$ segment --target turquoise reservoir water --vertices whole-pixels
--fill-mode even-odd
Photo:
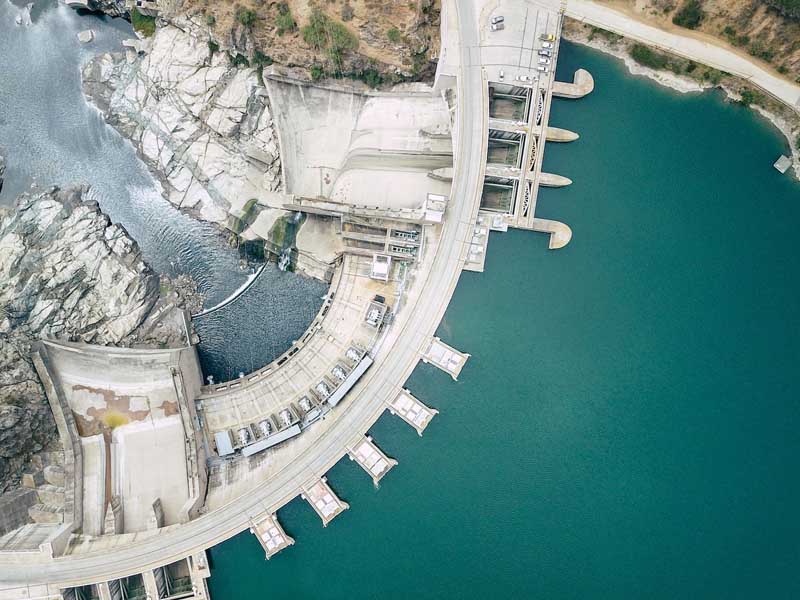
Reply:
[[[800,187],[770,167],[784,145],[779,135],[752,113],[712,95],[682,97],[625,73],[621,63],[579,47],[564,45],[559,67],[561,80],[578,65],[589,68],[598,82],[595,92],[583,101],[557,101],[551,124],[578,130],[582,139],[567,146],[548,145],[545,168],[574,178],[572,188],[542,192],[538,214],[570,223],[575,234],[568,248],[550,253],[545,236],[521,232],[492,235],[485,274],[464,273],[438,335],[473,355],[458,383],[422,363],[407,383],[412,392],[441,411],[421,440],[405,423],[386,414],[371,431],[380,447],[400,461],[378,491],[358,466],[344,459],[328,474],[332,486],[352,507],[325,529],[306,502],[296,499],[278,514],[297,544],[266,563],[256,539],[247,532],[213,550],[212,595],[215,600],[246,598],[771,598],[800,598],[800,384],[798,380],[800,264],[796,233],[800,224]]]

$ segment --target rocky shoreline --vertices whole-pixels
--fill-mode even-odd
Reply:
[[[203,33],[194,30],[189,21],[160,27],[148,42],[146,51],[99,55],[86,64],[82,72],[84,93],[104,114],[107,122],[132,142],[138,154],[163,185],[167,200],[198,218],[230,228],[231,217],[246,218],[248,200],[277,191],[281,186],[280,159],[266,92],[257,69],[232,64],[227,54],[215,50]]]
[[[563,30],[563,37],[568,40],[600,51],[622,60],[631,74],[646,77],[664,86],[682,93],[696,93],[715,88],[723,90],[729,100],[736,102],[742,101],[741,88],[744,82],[725,73],[719,82],[705,81],[667,70],[651,68],[640,64],[631,56],[630,51],[633,43],[623,37],[600,30],[571,19],[566,19]],[[800,180],[800,150],[797,146],[797,141],[800,137],[800,116],[782,105],[771,110],[751,103],[750,107],[772,123],[785,137],[789,146],[794,174]]]

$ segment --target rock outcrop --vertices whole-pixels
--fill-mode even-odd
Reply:
[[[65,0],[65,4],[70,7],[79,10],[84,10],[94,12],[99,12],[107,14],[113,17],[128,17],[129,13],[124,0]]]
[[[274,130],[266,91],[257,69],[236,66],[227,54],[218,51],[188,21],[179,26],[171,24],[158,28],[146,55],[101,54],[83,68],[84,93],[105,113],[107,121],[133,142],[139,154],[163,184],[167,198],[175,205],[202,219],[229,226],[229,215],[239,218],[254,204],[251,200],[278,190],[280,186],[280,162],[277,136]]]
[[[4,178],[6,167],[5,160],[2,154],[0,154],[0,192],[2,192],[4,182]]]
[[[159,298],[158,278],[143,261],[137,245],[120,226],[111,224],[95,202],[84,199],[87,187],[69,187],[21,194],[13,211],[0,217],[0,493],[17,481],[31,456],[49,448],[58,448],[58,438],[48,402],[30,359],[31,344],[38,338],[53,336],[62,339],[106,344],[123,342],[144,321]]]

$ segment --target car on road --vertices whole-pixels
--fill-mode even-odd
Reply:
[[[553,43],[548,41],[543,41],[542,44],[542,48],[545,49],[552,49],[553,47]]]
[[[542,49],[538,51],[538,54],[541,56],[551,57],[552,55],[552,51],[547,49]]]
[[[538,62],[542,65],[549,65],[551,61],[550,60],[549,58],[543,57],[539,57]]]
[[[491,25],[490,29],[493,31],[497,31],[505,29],[504,28],[504,23],[502,22],[498,22],[500,23],[495,23]]]
[[[549,68],[550,67],[546,66],[539,65],[538,67],[537,65],[537,70],[544,73],[549,73]]]
[[[504,22],[504,16],[500,15],[491,18],[491,24],[496,24]]]
[[[533,78],[527,74],[517,75],[517,80],[522,82],[531,83],[533,82]]]
[[[553,34],[541,34],[540,39],[547,42],[551,42],[555,41],[555,35]]]

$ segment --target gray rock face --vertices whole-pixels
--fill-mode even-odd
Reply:
[[[171,24],[158,28],[145,57],[129,51],[127,56],[102,54],[87,64],[83,71],[84,93],[105,113],[107,121],[133,142],[139,154],[165,187],[167,199],[201,219],[225,225],[230,214],[239,215],[249,199],[260,199],[280,188],[280,164],[278,142],[268,104],[267,92],[256,69],[235,67],[225,53],[211,51],[206,35],[189,21],[177,19]]]
[[[4,176],[6,168],[5,160],[2,154],[0,154],[0,192],[2,191],[3,187],[4,180]]]
[[[0,218],[0,492],[7,490],[20,477],[23,467],[34,453],[59,447],[58,437],[46,397],[30,360],[31,342],[47,336],[104,344],[118,343],[133,332],[148,314],[158,299],[158,279],[143,261],[138,247],[121,227],[112,224],[93,201],[85,200],[86,187],[70,187],[20,195],[15,210]]]

